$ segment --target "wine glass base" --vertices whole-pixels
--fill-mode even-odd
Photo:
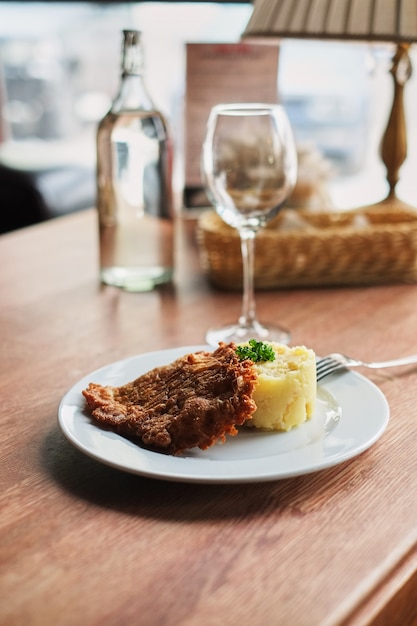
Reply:
[[[213,328],[208,330],[206,336],[206,340],[208,344],[217,347],[220,342],[226,342],[243,343],[247,342],[251,339],[255,339],[258,341],[267,341],[285,344],[289,343],[291,336],[288,330],[278,327],[269,326],[267,328],[258,322],[246,325],[238,324],[234,324],[218,328]]]

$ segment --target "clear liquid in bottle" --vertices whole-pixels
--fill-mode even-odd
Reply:
[[[97,205],[99,217],[100,249],[100,275],[102,282],[132,291],[148,291],[157,285],[172,281],[174,265],[174,215],[172,195],[172,147],[165,119],[154,106],[147,93],[142,78],[142,52],[140,46],[140,34],[136,31],[124,31],[124,42],[121,89],[110,110],[99,125],[97,135]]]

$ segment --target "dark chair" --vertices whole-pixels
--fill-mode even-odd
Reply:
[[[25,173],[0,164],[0,234],[1,234],[34,224],[48,219],[48,213],[46,205],[39,190],[36,187],[31,177]]]
[[[0,165],[0,233],[4,233],[49,219],[95,206],[95,174],[92,168],[71,166],[54,168],[36,171],[25,172]]]

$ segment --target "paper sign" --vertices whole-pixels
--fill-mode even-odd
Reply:
[[[278,43],[242,43],[220,43],[212,44],[190,43],[186,44],[186,85],[185,108],[185,184],[184,201],[186,206],[197,206],[207,204],[202,188],[200,169],[200,157],[206,124],[211,107],[220,103],[243,102],[257,102],[274,103],[278,101],[278,87],[277,83],[279,47]]]

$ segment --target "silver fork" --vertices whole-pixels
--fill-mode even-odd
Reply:
[[[361,366],[374,369],[386,368],[417,363],[417,355],[412,355],[398,359],[380,362],[365,362],[361,360],[352,358],[339,353],[333,353],[319,359],[316,364],[317,381],[321,380],[325,377],[339,370]]]

